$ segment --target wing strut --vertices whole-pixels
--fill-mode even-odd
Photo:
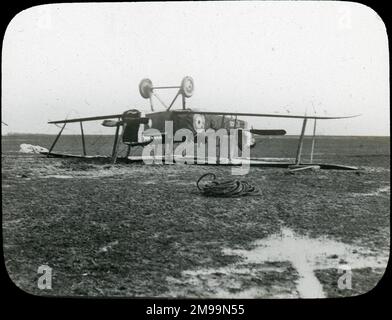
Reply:
[[[313,135],[312,138],[311,151],[310,158],[310,162],[313,163],[313,155],[314,151],[315,139],[316,129],[316,125],[317,119],[314,119]]]
[[[118,154],[119,136],[119,130],[121,125],[119,124],[117,124],[116,127],[115,137],[113,145],[112,154],[112,164],[116,164],[115,163],[117,159]]]
[[[80,122],[81,135],[82,141],[83,152],[83,156],[86,156],[86,153],[85,140],[83,126],[83,122]]]
[[[297,152],[296,156],[295,165],[299,165],[300,164],[302,149],[303,144],[303,140],[305,132],[307,122],[307,118],[304,118],[302,127],[301,134],[298,145]]]
[[[62,133],[66,125],[66,123],[65,121],[60,131],[56,137],[47,154],[47,156],[48,158],[50,154],[58,140]]]

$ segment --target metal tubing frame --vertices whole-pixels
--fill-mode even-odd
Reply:
[[[156,87],[152,87],[152,89],[168,89],[181,88],[181,86],[160,86]]]
[[[183,93],[182,96],[182,107],[184,111],[186,108],[186,99]]]
[[[56,137],[49,150],[47,154],[47,156],[48,158],[50,154],[56,144],[64,129],[66,125],[66,123],[64,123],[60,131]]]
[[[151,94],[155,96],[164,107],[169,111],[180,94],[181,96],[182,94],[182,107],[184,111],[185,109],[185,97],[182,92],[182,87],[180,86],[159,86],[157,87],[152,87],[151,90]],[[166,105],[154,91],[153,90],[156,89],[179,89],[176,95],[168,107]],[[151,97],[150,98],[151,110],[154,111]]]
[[[168,108],[166,105],[157,94],[152,91],[152,96],[153,94],[166,109]]]
[[[150,95],[149,101],[150,99],[150,103],[151,111],[154,112],[154,108],[153,101]]]
[[[178,91],[174,98],[167,109],[168,112],[170,109],[173,105],[177,98],[181,93],[181,89],[179,90]]]

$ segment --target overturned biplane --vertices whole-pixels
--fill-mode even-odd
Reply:
[[[85,144],[83,122],[103,120],[102,126],[115,128],[113,147],[110,159],[113,164],[118,160],[118,149],[120,141],[128,147],[126,155],[122,160],[137,161],[144,161],[141,157],[130,157],[131,148],[135,146],[145,146],[157,139],[161,139],[164,143],[166,134],[165,125],[169,120],[172,124],[174,131],[185,128],[191,131],[195,138],[201,131],[225,129],[227,133],[235,131],[238,138],[239,150],[244,142],[248,147],[252,147],[256,144],[252,134],[271,136],[271,135],[285,135],[286,131],[282,129],[270,130],[249,128],[246,121],[237,118],[241,116],[255,117],[294,118],[303,120],[301,133],[298,142],[295,162],[283,162],[265,161],[265,158],[248,158],[251,166],[267,167],[265,166],[285,167],[318,166],[323,169],[340,169],[355,170],[355,167],[331,164],[313,163],[313,150],[316,131],[316,120],[322,120],[351,118],[358,115],[337,117],[325,116],[291,115],[256,113],[234,112],[218,112],[200,111],[186,107],[186,99],[192,96],[194,89],[194,83],[192,78],[187,76],[182,81],[180,86],[153,86],[151,79],[143,79],[139,85],[139,91],[142,97],[150,101],[151,112],[142,116],[141,112],[136,109],[130,109],[120,114],[116,114],[92,117],[68,119],[48,122],[50,124],[62,124],[61,129],[51,146],[48,152],[42,152],[48,157],[65,157],[88,158]],[[65,127],[69,123],[80,123],[83,154],[79,155],[62,154],[52,152]],[[310,163],[301,162],[302,149],[305,130],[308,120],[314,120],[313,136]],[[177,92],[170,104],[166,104],[158,95],[156,91],[160,89],[176,89]],[[223,165],[236,165],[235,161],[222,162],[218,157],[215,161],[202,164]],[[155,111],[153,96],[166,108],[162,111]],[[176,99],[181,96],[182,102],[182,109],[172,109]],[[149,134],[150,129],[155,129],[156,134]]]

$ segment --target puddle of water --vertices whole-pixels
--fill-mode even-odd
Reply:
[[[50,174],[46,174],[49,172],[41,172],[44,173],[39,175],[40,178],[58,178],[62,179],[73,178],[98,178],[116,176],[120,175],[124,175],[125,171],[122,169],[108,169],[98,168],[96,169],[92,169],[84,171],[72,171],[72,175],[66,174],[61,174],[64,173],[69,173],[69,171],[65,170],[57,170],[51,169]]]
[[[167,280],[171,289],[165,296],[179,297],[226,298],[232,299],[235,298],[275,298],[280,294],[284,297],[298,297],[294,284],[295,275],[289,275],[289,279],[282,277],[282,273],[287,272],[287,263],[280,266],[271,266],[267,264],[261,264],[250,266],[243,264],[235,264],[215,269],[210,269],[188,270],[183,272],[180,279],[168,277]],[[263,286],[259,284],[267,275],[270,279],[272,273],[275,279],[271,281],[271,286]],[[274,291],[280,293],[271,295]]]
[[[360,197],[377,196],[386,196],[390,195],[390,186],[387,186],[379,188],[372,192],[364,193],[352,193],[349,195],[356,197]]]
[[[140,183],[138,184],[149,185],[154,185],[158,183],[154,181],[142,181],[137,183]]]
[[[321,269],[340,268],[344,265],[352,269],[361,268],[385,268],[388,261],[388,252],[376,253],[361,247],[345,244],[325,237],[315,239],[299,235],[287,228],[282,228],[280,233],[271,236],[253,243],[254,248],[250,250],[232,249],[222,249],[226,255],[236,255],[242,257],[242,261],[223,268],[211,269],[187,270],[182,273],[182,280],[178,280],[184,285],[196,286],[205,285],[204,296],[210,297],[229,298],[281,297],[288,298],[296,297],[305,298],[322,298],[326,296],[318,279],[314,274],[314,270]],[[233,287],[241,287],[245,280],[254,282],[259,279],[259,284],[233,293]],[[274,272],[279,284],[263,283],[263,278],[269,272]],[[284,264],[286,261],[294,270],[279,266],[279,262]],[[293,279],[288,279],[290,274],[298,275]],[[251,268],[244,267],[250,264],[257,267]],[[285,273],[286,277],[280,277],[278,273]],[[266,267],[266,263],[275,263]],[[215,281],[207,282],[210,278]]]
[[[73,176],[65,175],[47,175],[42,178],[54,178],[63,179],[67,179],[74,178]]]
[[[321,298],[325,297],[322,286],[312,270],[318,269],[339,268],[339,261],[343,261],[353,269],[358,268],[370,267],[374,268],[382,266],[386,266],[387,258],[372,255],[373,253],[363,249],[325,238],[313,239],[307,237],[296,235],[291,229],[283,228],[280,234],[274,235],[264,240],[255,241],[256,248],[250,251],[225,249],[223,253],[240,255],[245,258],[247,262],[274,261],[289,261],[299,274],[297,289],[301,298]]]
[[[390,171],[390,169],[389,168],[377,167],[362,166],[362,169],[369,173],[380,173]]]

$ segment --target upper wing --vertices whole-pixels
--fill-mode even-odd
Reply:
[[[121,114],[116,114],[112,115],[100,116],[93,117],[77,118],[61,120],[54,121],[50,121],[48,122],[49,124],[68,123],[77,122],[92,121],[108,119],[120,118],[123,115]]]
[[[262,117],[290,118],[309,119],[336,119],[351,118],[355,117],[360,116],[360,114],[356,115],[344,116],[309,116],[303,115],[273,114],[251,113],[227,112],[206,112],[202,111],[182,110],[173,110],[172,112],[180,113],[195,114],[204,114],[228,116],[239,116]],[[68,123],[76,122],[93,121],[108,119],[121,118],[122,114],[113,114],[111,115],[100,116],[92,117],[78,118],[50,121],[48,122],[49,124]]]
[[[262,117],[269,117],[284,118],[315,119],[336,119],[351,118],[355,117],[360,116],[360,114],[347,116],[315,116],[299,115],[277,114],[272,114],[252,113],[230,112],[205,112],[201,111],[183,110],[173,110],[173,112],[183,113],[194,114],[204,114],[228,116],[234,115],[235,116],[239,116]]]

